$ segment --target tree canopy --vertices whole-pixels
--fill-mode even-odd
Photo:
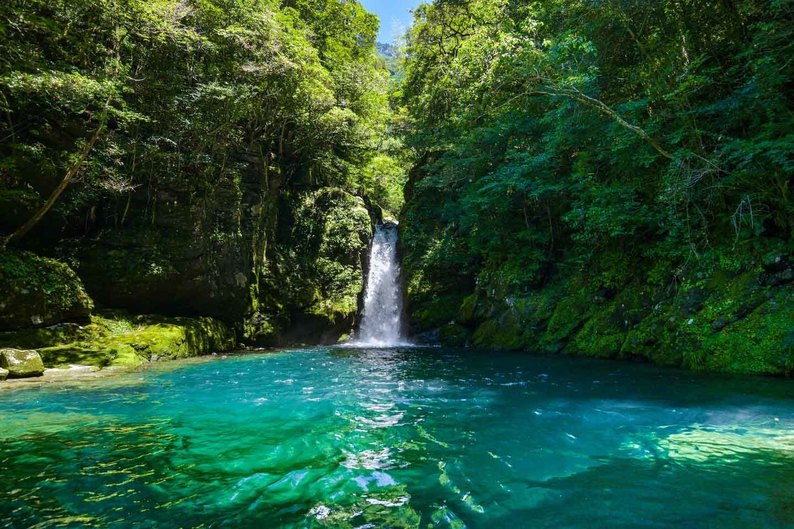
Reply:
[[[749,257],[762,255],[781,240],[790,247],[794,225],[794,121],[790,88],[794,74],[791,58],[794,14],[789,1],[697,0],[647,2],[636,0],[547,0],[529,3],[506,0],[438,0],[419,8],[408,38],[404,100],[412,115],[410,141],[420,159],[407,190],[408,204],[405,214],[411,289],[419,299],[445,291],[499,285],[519,292],[548,282],[557,270],[588,269],[596,282],[608,287],[632,277],[640,262],[660,284],[704,261],[737,258],[737,254]],[[597,266],[607,255],[610,266]]]

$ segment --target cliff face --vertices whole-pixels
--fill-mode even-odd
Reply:
[[[385,147],[393,116],[388,95],[388,73],[376,56],[374,19],[358,2],[288,5],[268,2],[167,2],[154,8],[145,2],[99,5],[72,2],[59,8],[16,0],[0,5],[0,16],[15,28],[14,34],[0,32],[0,45],[13,58],[0,65],[0,244],[69,264],[98,308],[170,316],[211,316],[235,328],[238,338],[252,343],[277,344],[294,341],[293,328],[302,328],[301,342],[333,342],[352,328],[363,283],[362,267],[376,209],[362,197],[370,195],[389,208],[401,175],[380,170],[397,164]],[[28,324],[35,326],[88,318],[90,300],[73,308],[51,304],[34,310],[54,310]],[[0,307],[0,323],[23,310]]]
[[[74,283],[77,292],[62,303],[51,296],[47,308],[11,296],[0,310],[0,316],[8,328],[36,327],[89,318],[92,298],[99,309],[121,309],[132,313],[177,316],[211,316],[236,329],[240,340],[267,345],[294,343],[334,343],[353,329],[364,282],[364,268],[373,224],[379,217],[379,209],[339,188],[306,189],[301,186],[284,187],[278,167],[269,168],[267,178],[252,166],[239,180],[224,180],[203,197],[177,187],[159,189],[152,195],[141,189],[130,196],[120,222],[117,204],[97,204],[75,218],[89,218],[86,234],[63,238],[53,245],[34,239],[27,245],[32,249],[72,261],[77,275],[64,263],[27,254],[34,273],[17,273],[4,264],[5,288],[36,293],[44,287],[27,282],[41,276],[61,290]],[[36,263],[64,270],[62,281]]]
[[[651,285],[637,281],[616,289],[594,289],[583,275],[576,275],[532,292],[492,294],[473,294],[465,298],[454,320],[441,327],[440,334],[443,343],[593,357],[651,361],[656,364],[683,367],[696,370],[750,374],[789,375],[794,371],[794,288],[790,281],[791,267],[784,272],[770,274],[764,271],[718,272],[695,285],[672,292],[654,289]],[[423,322],[415,320],[420,329]]]

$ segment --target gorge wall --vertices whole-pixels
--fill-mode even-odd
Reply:
[[[393,117],[389,101],[389,73],[376,51],[377,20],[358,3],[315,0],[292,2],[133,2],[109,5],[63,1],[50,4],[14,1],[0,5],[0,15],[10,29],[0,33],[0,44],[12,60],[0,64],[0,293],[0,331],[18,331],[0,340],[8,345],[83,338],[44,330],[56,324],[95,324],[103,337],[111,324],[96,319],[117,313],[215,319],[233,330],[237,340],[252,344],[333,343],[352,330],[359,310],[368,244],[383,207],[394,211],[400,207],[399,143],[386,137]],[[29,231],[19,230],[30,219],[38,219]],[[36,336],[19,335],[19,331],[41,330]],[[150,319],[131,326],[157,326]]]

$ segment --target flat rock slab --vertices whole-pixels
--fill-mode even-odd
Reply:
[[[25,378],[42,376],[45,370],[43,362],[38,352],[32,350],[10,349],[0,349],[0,367],[8,371],[8,378]]]

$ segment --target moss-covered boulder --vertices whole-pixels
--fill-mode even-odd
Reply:
[[[54,343],[38,349],[45,363],[48,367],[57,367],[72,364],[91,365],[99,367],[115,366],[126,367],[136,367],[146,363],[199,356],[205,354],[225,352],[236,347],[236,334],[221,321],[206,317],[200,318],[169,318],[153,316],[128,316],[116,314],[111,317],[94,317],[91,324],[83,327],[80,333],[74,335],[76,340],[66,343]]]
[[[454,322],[452,322],[440,328],[439,336],[441,344],[448,347],[464,347],[470,344],[471,334],[467,328]]]
[[[0,368],[7,370],[9,378],[25,378],[41,376],[44,372],[44,365],[41,356],[36,351],[30,350],[8,349],[0,349]]]
[[[0,369],[0,381],[4,381],[8,378],[9,372],[7,369],[1,368]]]
[[[29,252],[8,250],[0,250],[0,331],[32,327],[47,326],[67,321],[87,321],[93,308],[93,302],[86,293],[80,280],[73,270],[63,263],[56,260],[42,257]]]

